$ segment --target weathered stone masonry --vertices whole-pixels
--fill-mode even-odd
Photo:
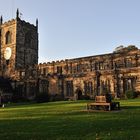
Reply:
[[[121,50],[108,54],[79,58],[74,59],[70,59],[63,61],[50,62],[41,64],[39,64],[39,68],[40,76],[44,79],[48,80],[48,87],[47,91],[49,91],[49,94],[61,94],[65,96],[63,97],[70,98],[80,98],[81,94],[90,96],[92,99],[96,95],[103,94],[106,92],[108,92],[115,96],[115,97],[119,97],[124,96],[125,91],[128,90],[132,89],[138,91],[140,91],[140,76],[139,72],[140,68],[140,50],[138,49],[134,46],[128,46],[128,47],[120,49]]]
[[[16,18],[4,23],[2,18],[1,16],[0,29],[0,77],[4,77],[4,78],[9,80],[10,81],[14,91],[26,97],[34,97],[37,91],[36,90],[36,84],[37,82],[36,78],[37,74],[38,54],[38,20],[36,20],[36,26],[27,22],[24,21],[19,18],[19,12],[17,9],[17,13]],[[2,92],[4,92],[4,88],[2,85],[0,88]]]
[[[51,95],[60,95],[65,98],[75,99],[79,99],[83,96],[88,96],[93,99],[97,95],[104,94],[108,92],[116,97],[121,97],[125,95],[125,91],[132,89],[136,91],[140,91],[140,50],[134,46],[122,47],[113,52],[113,53],[94,56],[85,57],[72,59],[69,59],[53,62],[38,64],[38,20],[36,20],[36,25],[33,25],[20,19],[19,16],[19,11],[17,11],[16,19],[14,19],[4,23],[2,17],[0,19],[0,84],[0,94],[7,95],[12,95],[13,92],[25,98],[34,99],[38,93],[43,93]],[[14,91],[10,89],[12,88],[2,83],[5,83],[3,79],[9,81]]]

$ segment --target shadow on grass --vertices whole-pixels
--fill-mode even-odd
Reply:
[[[25,102],[15,103],[11,103],[5,104],[5,107],[11,108],[16,107],[25,107],[28,106],[26,107],[31,106],[45,106],[43,105],[47,106],[45,105],[50,106],[58,105],[58,106],[66,104],[67,105],[83,103],[86,101],[83,100],[81,101],[59,101],[49,102],[39,103],[35,101],[29,102]]]
[[[13,140],[21,139],[19,140],[26,139],[32,139],[36,140],[43,139],[41,140],[64,139],[81,140],[96,139],[97,137],[103,140],[112,140],[110,139],[116,140],[129,139],[132,137],[136,140],[137,140],[140,135],[139,116],[135,116],[135,118],[131,118],[128,116],[121,117],[117,116],[108,116],[101,114],[100,114],[96,117],[92,115],[84,117],[81,113],[81,116],[77,117],[72,115],[76,115],[77,115],[76,111],[74,114],[70,114],[66,117],[67,116],[62,116],[56,115],[56,116],[37,119],[32,119],[10,120],[1,120],[0,123],[0,137],[2,140],[7,139],[15,139]]]
[[[87,140],[94,139],[98,138],[102,140],[126,140],[128,139],[139,140],[140,134],[140,127],[139,123],[140,111],[140,106],[121,106],[121,111],[111,111],[95,112],[91,113],[85,112],[86,108],[85,101],[81,102],[68,101],[60,102],[46,103],[29,105],[22,109],[18,108],[18,110],[14,109],[6,109],[1,112],[0,127],[0,139],[5,140],[5,139],[22,140],[28,139],[41,140],[81,140]]]
[[[128,111],[129,109],[132,110],[130,109],[134,110],[138,110],[139,109],[140,111],[140,106],[122,106],[121,109],[123,110],[127,109]]]

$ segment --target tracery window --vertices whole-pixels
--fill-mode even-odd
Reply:
[[[81,65],[79,64],[77,64],[77,72],[81,72]]]
[[[12,40],[11,37],[11,32],[9,31],[7,32],[6,33],[5,38],[5,42],[6,44],[10,44]]]
[[[43,75],[47,75],[47,68],[43,68]]]
[[[117,60],[115,63],[115,67],[119,68],[123,68],[124,66],[124,62],[121,60]]]
[[[57,73],[62,74],[62,66],[57,66]]]
[[[49,81],[45,80],[41,80],[40,83],[40,92],[44,93],[48,93]]]
[[[91,66],[91,71],[93,71],[97,68],[95,68],[95,63],[93,61],[90,66]]]
[[[84,87],[85,95],[92,95],[93,93],[93,87],[92,82],[84,82]]]
[[[73,96],[73,81],[66,81],[66,95],[69,96]]]
[[[101,70],[105,69],[104,68],[103,62],[100,62],[99,65],[99,69]]]
[[[126,67],[132,67],[132,59],[131,58],[127,58],[125,61],[126,63]]]

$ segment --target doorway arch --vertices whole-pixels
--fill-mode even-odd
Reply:
[[[78,89],[76,90],[77,100],[81,100],[82,98],[82,90],[80,89]]]

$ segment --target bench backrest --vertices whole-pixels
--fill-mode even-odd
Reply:
[[[106,103],[106,96],[96,96],[95,98],[95,102],[101,103],[99,102],[103,103]]]

